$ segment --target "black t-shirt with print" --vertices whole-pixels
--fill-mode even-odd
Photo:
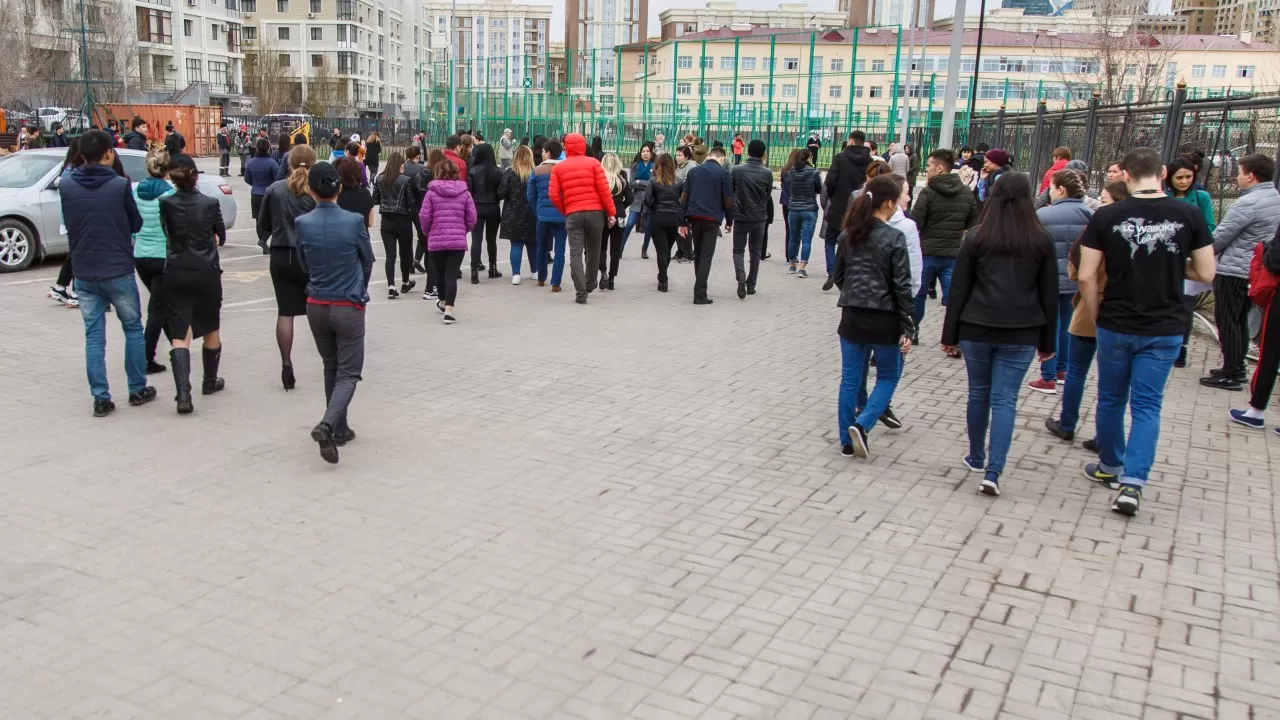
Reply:
[[[1194,205],[1168,197],[1144,198],[1136,196],[1100,209],[1092,216],[1081,238],[1082,246],[1102,251],[1107,278],[1097,321],[1098,326],[1114,332],[1142,336],[1183,335],[1187,321],[1182,300],[1186,266],[1192,251],[1209,246],[1212,240],[1203,216]]]

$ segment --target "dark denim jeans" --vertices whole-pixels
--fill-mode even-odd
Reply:
[[[535,269],[539,282],[547,281],[547,254],[554,241],[554,256],[551,274],[551,286],[557,286],[561,284],[565,264],[566,228],[565,223],[554,223],[538,221],[536,225],[536,251],[534,257]]]
[[[971,461],[998,475],[1003,472],[1015,425],[1018,395],[1028,368],[1035,356],[1036,348],[1030,345],[995,344],[961,340],[961,347],[967,370],[969,389],[967,409],[967,421]],[[989,452],[986,447],[988,426],[990,430]]]
[[[626,223],[623,229],[622,244],[623,249],[640,217],[640,213],[633,211],[628,213]],[[647,252],[651,239],[650,223],[646,222],[644,231],[643,240],[642,251]]]
[[[818,213],[814,211],[793,211],[788,213],[788,219],[786,252],[788,263],[794,263],[798,261],[808,263],[810,255],[812,238],[817,221]]]
[[[852,444],[848,428],[855,423],[865,431],[869,432],[890,404],[900,378],[902,366],[901,348],[897,345],[877,345],[851,342],[841,337],[842,372],[838,398],[838,411],[839,437],[842,445]],[[855,417],[855,409],[866,382],[867,368],[874,351],[877,371],[876,385],[861,408],[861,414]]]
[[[1069,361],[1066,372],[1067,374],[1062,393],[1062,404],[1059,422],[1065,430],[1075,432],[1079,419],[1079,415],[1084,389],[1097,349],[1096,338],[1082,337],[1068,334],[1068,351]]]
[[[925,305],[929,290],[936,280],[940,282],[942,290],[941,300],[944,305],[949,301],[949,295],[951,280],[955,263],[955,257],[932,256],[926,255],[922,257],[922,269],[921,288],[914,300],[914,315],[917,329],[925,315]]]
[[[107,280],[75,279],[75,286],[80,301],[79,305],[85,328],[86,373],[94,399],[111,400],[105,360],[106,338],[105,316],[108,305],[113,306],[123,329],[125,338],[124,356],[129,394],[140,392],[146,385],[146,368],[145,343],[139,294],[134,273]]]
[[[1098,397],[1096,416],[1100,462],[1103,470],[1120,476],[1122,483],[1141,487],[1145,485],[1154,462],[1160,428],[1160,417],[1165,385],[1181,347],[1182,336],[1139,336],[1113,332],[1100,327],[1097,331]],[[1126,441],[1124,422],[1126,406],[1132,416],[1132,424]]]
[[[1057,328],[1057,344],[1055,357],[1042,363],[1040,367],[1042,380],[1056,380],[1057,374],[1069,372],[1069,358],[1071,345],[1068,331],[1074,311],[1073,301],[1074,293],[1064,293],[1058,295],[1058,312],[1056,320]]]

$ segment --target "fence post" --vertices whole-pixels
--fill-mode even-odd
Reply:
[[[996,135],[992,145],[993,148],[999,147],[1003,147],[1003,136],[1005,125],[1005,120],[1006,106],[1002,103],[997,114]]]
[[[1032,141],[1031,154],[1032,156],[1030,173],[1033,180],[1040,177],[1040,162],[1041,164],[1040,152],[1042,144],[1046,110],[1046,100],[1040,99],[1037,104],[1035,126]]]
[[[1182,110],[1186,97],[1186,83],[1180,81],[1177,85],[1176,91],[1166,119],[1162,160],[1165,164],[1169,163],[1175,155],[1179,144],[1182,124]]]
[[[1094,91],[1091,98],[1086,123],[1083,154],[1086,163],[1088,163],[1091,169],[1093,168],[1093,154],[1095,146],[1098,120],[1098,111],[1100,100],[1100,94],[1096,91]]]

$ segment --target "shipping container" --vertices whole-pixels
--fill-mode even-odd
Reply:
[[[164,142],[166,124],[172,123],[176,131],[183,135],[186,142],[186,152],[193,156],[212,156],[217,154],[216,136],[221,120],[221,108],[217,106],[203,106],[156,104],[102,104],[94,109],[93,123],[104,129],[111,118],[118,122],[121,136],[129,132],[133,117],[140,117],[147,122],[149,142],[159,145]]]

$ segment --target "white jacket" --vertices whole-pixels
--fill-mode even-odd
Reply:
[[[909,254],[909,258],[912,280],[913,297],[920,293],[922,282],[922,271],[923,263],[920,237],[917,225],[911,218],[906,215],[902,209],[898,208],[887,224],[899,230],[905,235]]]

